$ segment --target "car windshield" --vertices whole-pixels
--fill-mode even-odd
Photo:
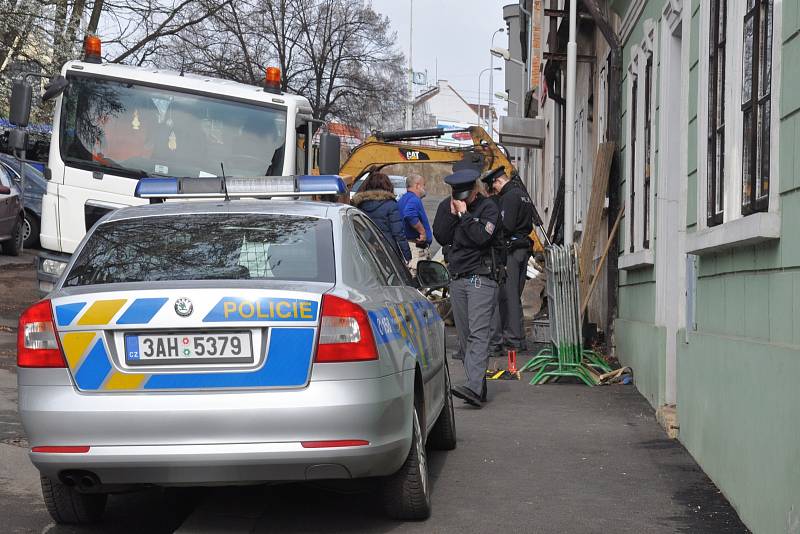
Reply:
[[[116,170],[127,170],[129,175],[204,176],[220,176],[222,163],[227,176],[281,175],[283,170],[284,146],[286,138],[286,112],[282,109],[97,78],[89,78],[71,75],[69,85],[64,95],[60,126],[61,154],[68,165],[105,168],[112,173]]]
[[[277,280],[334,282],[332,226],[328,220],[309,217],[261,214],[237,214],[221,213],[137,218],[106,222],[95,228],[65,279],[64,287],[114,283],[181,280]]]

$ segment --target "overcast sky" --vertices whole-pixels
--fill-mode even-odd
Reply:
[[[490,43],[494,30],[506,27],[502,15],[502,5],[513,4],[515,0],[413,0],[413,66],[415,71],[428,71],[428,84],[435,85],[437,66],[439,79],[445,79],[470,102],[478,103],[478,73],[490,64]],[[404,53],[408,54],[410,0],[372,0],[373,9],[389,17],[398,37],[398,44]],[[481,102],[486,103],[489,96],[489,72],[483,74],[481,85]],[[494,91],[504,91],[504,72],[494,71]],[[508,48],[508,38],[505,33],[498,33],[495,39],[495,46]],[[498,99],[496,103],[498,114],[504,115],[504,105]],[[503,67],[504,60],[495,58],[494,67]]]

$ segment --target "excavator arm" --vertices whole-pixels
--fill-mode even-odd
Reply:
[[[444,130],[439,128],[396,132],[376,132],[353,150],[340,169],[340,174],[345,180],[348,186],[369,171],[377,170],[389,165],[415,163],[436,163],[453,164],[467,160],[485,172],[504,166],[510,174],[515,174],[516,170],[504,152],[482,128],[473,126],[461,132],[472,140],[472,146],[459,147],[428,146],[410,143],[407,141],[436,138],[444,134]]]
[[[461,147],[429,146],[408,142],[440,137],[445,133],[444,129],[438,128],[390,132],[376,132],[354,149],[341,167],[340,174],[349,188],[353,183],[367,173],[390,165],[434,163],[453,164],[464,162],[485,173],[502,166],[510,176],[517,174],[517,170],[511,162],[503,148],[497,145],[488,133],[481,127],[473,126],[457,132],[472,140],[472,145]],[[535,229],[531,233],[534,252],[543,252],[543,245]]]

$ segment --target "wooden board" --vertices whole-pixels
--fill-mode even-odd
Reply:
[[[600,143],[594,162],[591,194],[581,242],[579,255],[580,271],[580,292],[581,298],[587,294],[593,271],[592,266],[595,247],[602,230],[602,214],[604,207],[609,178],[615,147],[613,142]]]

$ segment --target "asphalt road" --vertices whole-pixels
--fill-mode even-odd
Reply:
[[[96,527],[55,527],[43,506],[36,472],[27,459],[27,443],[16,413],[16,379],[13,364],[16,313],[37,298],[33,293],[34,273],[26,259],[10,264],[8,258],[0,257],[0,403],[0,531],[14,533],[164,532],[199,533],[222,532],[410,532],[465,533],[516,532],[568,533],[603,532],[658,533],[747,533],[729,504],[677,440],[669,440],[655,421],[653,410],[632,386],[587,387],[576,384],[530,386],[524,381],[502,381],[490,383],[490,403],[480,410],[459,404],[456,409],[459,443],[456,451],[430,453],[434,511],[431,519],[422,523],[389,521],[383,517],[372,481],[335,484],[283,484],[225,488],[166,490],[155,488],[136,493],[111,496],[105,520]],[[456,384],[463,376],[459,362],[451,362]],[[454,342],[452,328],[447,339],[451,348]]]

